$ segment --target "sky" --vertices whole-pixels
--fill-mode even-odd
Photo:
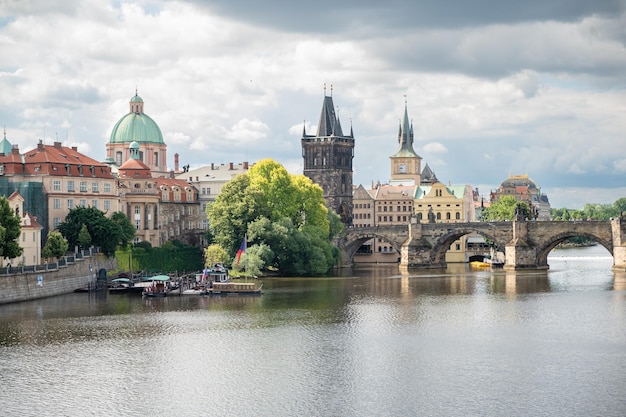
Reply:
[[[23,152],[35,147],[40,139],[49,144],[59,141],[103,162],[112,128],[129,110],[129,101],[136,91],[144,100],[144,110],[160,127],[168,147],[168,167],[173,168],[175,154],[192,169],[212,163],[252,162],[271,157],[295,174],[302,173],[301,137],[304,125],[308,134],[315,133],[325,94],[332,95],[344,132],[355,131],[354,184],[386,183],[390,176],[390,156],[398,150],[398,127],[406,104],[414,129],[414,148],[444,184],[469,184],[485,197],[510,175],[528,174],[548,197],[553,208],[581,209],[585,204],[610,204],[626,195],[626,0],[529,0],[522,2],[495,0],[450,0],[445,2],[421,0],[321,0],[305,2],[281,0],[147,1],[73,0],[0,0],[0,119],[8,140]]]

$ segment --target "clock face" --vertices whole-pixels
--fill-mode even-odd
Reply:
[[[399,172],[401,173],[405,173],[407,172],[407,168],[406,164],[400,164],[399,167]]]

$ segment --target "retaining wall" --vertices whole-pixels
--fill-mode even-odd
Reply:
[[[117,270],[117,262],[114,257],[108,258],[101,254],[77,258],[64,262],[64,265],[55,264],[53,268],[42,266],[36,271],[23,272],[19,267],[12,267],[8,273],[0,274],[0,304],[25,301],[48,297],[72,292],[77,289],[95,284],[100,269],[107,270]]]

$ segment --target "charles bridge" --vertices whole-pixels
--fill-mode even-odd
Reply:
[[[342,265],[351,265],[355,253],[364,243],[373,238],[381,238],[388,242],[400,255],[400,266],[408,268],[442,268],[446,266],[445,255],[452,243],[465,235],[477,233],[494,243],[497,250],[505,253],[505,269],[548,269],[547,257],[551,250],[568,238],[578,236],[590,238],[608,250],[613,256],[613,270],[626,271],[626,215],[606,221],[530,221],[519,218],[513,221],[499,222],[435,223],[418,223],[414,220],[408,225],[382,226],[348,229],[345,237],[337,242],[342,252]]]

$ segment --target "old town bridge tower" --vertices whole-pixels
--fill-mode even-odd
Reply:
[[[334,210],[340,217],[343,223],[348,225],[352,223],[352,195],[353,175],[352,162],[354,155],[354,138],[351,126],[349,135],[344,135],[339,120],[336,115],[332,97],[332,86],[331,89],[331,96],[324,95],[323,105],[316,135],[307,135],[304,127],[301,141],[304,164],[303,174],[309,178],[315,183],[321,186],[327,207]]]

